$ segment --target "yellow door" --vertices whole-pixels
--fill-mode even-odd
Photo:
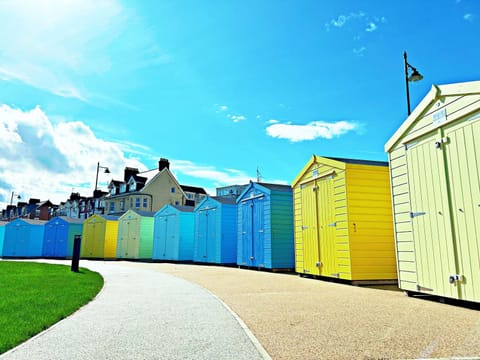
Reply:
[[[319,246],[318,220],[317,211],[317,199],[316,186],[314,181],[301,185],[301,206],[302,232],[303,246],[304,268],[304,272],[308,274],[320,275],[319,266],[320,259]]]
[[[333,176],[329,176],[320,180],[316,181],[317,200],[320,247],[320,276],[339,277],[337,265],[336,242],[336,231],[335,214]]]

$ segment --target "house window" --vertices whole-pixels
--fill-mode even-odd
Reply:
[[[175,205],[179,206],[177,205],[179,205],[179,201],[175,201]]]
[[[138,197],[136,198],[135,207],[138,208],[140,207],[140,197]]]
[[[171,193],[175,193],[175,187],[172,187],[171,189]]]
[[[192,193],[188,193],[186,194],[188,199],[192,199],[193,198],[193,194]]]
[[[125,210],[125,202],[126,201],[122,200],[120,202],[120,210],[123,210],[121,211]]]
[[[130,198],[130,208],[133,208],[133,198]]]
[[[115,203],[112,201],[110,204],[109,212],[114,212],[115,207]]]
[[[147,198],[143,198],[143,207],[146,208],[147,208],[148,202]]]

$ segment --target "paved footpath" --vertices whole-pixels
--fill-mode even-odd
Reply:
[[[43,359],[182,359],[269,359],[267,355],[250,332],[219,299],[203,288],[179,278],[147,269],[129,267],[116,262],[99,262],[81,260],[80,266],[100,272],[105,280],[104,288],[93,301],[68,318],[62,321],[16,348],[0,356],[1,360],[26,359],[30,360]]]

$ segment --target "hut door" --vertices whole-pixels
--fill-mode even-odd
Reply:
[[[458,264],[457,269],[457,274],[462,276],[461,280],[456,282],[452,287],[458,286],[460,299],[474,301],[480,301],[480,166],[480,153],[479,149],[480,137],[480,120],[457,123],[445,131],[445,138],[449,140],[444,144],[448,171],[448,182],[450,189],[452,217],[455,237],[455,244]]]
[[[53,257],[55,253],[55,245],[56,231],[57,227],[53,224],[47,224],[45,230],[45,235],[43,247],[43,256],[48,257]]]
[[[217,242],[221,241],[217,236],[216,230],[217,220],[217,216],[218,216],[216,208],[212,208],[207,211],[207,223],[208,221],[207,229],[207,233],[206,256],[208,260],[214,262],[217,256],[218,251],[217,250]],[[219,249],[221,249],[221,245],[219,245]]]
[[[264,246],[264,202],[265,200],[263,196],[253,200],[253,222],[252,226],[253,236],[253,241],[254,245],[253,248],[254,266],[265,267],[264,259],[264,255],[265,251]]]
[[[241,207],[242,205],[242,253],[241,259],[243,264],[250,266],[252,266],[253,258],[252,258],[253,234],[252,228],[253,222],[253,203],[250,199],[249,201],[242,202]]]
[[[156,226],[155,232],[154,253],[155,257],[159,259],[165,259],[166,251],[167,236],[168,216],[166,215],[158,215],[157,219],[155,219],[155,228]]]
[[[30,253],[29,248],[30,240],[29,242],[30,234],[30,225],[25,224],[21,224],[19,227],[18,234],[17,232],[18,240],[18,246],[16,246],[16,255],[19,256],[25,256]]]
[[[93,230],[92,247],[91,252],[92,250],[91,256],[96,257],[103,257],[104,255],[105,233],[106,224],[104,223],[98,223],[98,222],[93,224]]]
[[[140,243],[139,245],[140,227],[140,222],[138,218],[132,218],[127,221],[127,225],[126,230],[127,230],[126,239],[126,255],[131,258],[138,258]]]
[[[93,222],[87,222],[84,224],[84,228],[83,232],[84,236],[82,240],[82,256],[92,257],[93,253],[93,246],[95,241],[94,237],[95,231],[95,223]]]
[[[66,257],[67,255],[66,251],[67,247],[66,243],[68,238],[68,228],[65,223],[60,223],[55,226],[54,248],[53,252],[54,256],[59,257]]]
[[[264,200],[262,196],[254,199],[246,201],[242,203],[242,247],[243,253],[242,259],[248,266],[265,266],[264,261],[264,216],[263,212],[264,208]]]
[[[339,277],[339,274],[337,266],[336,241],[336,233],[335,212],[333,186],[333,176],[329,176],[316,182],[317,192],[318,219],[319,225],[320,251],[320,260],[321,264],[320,269],[320,275],[332,277]]]
[[[302,231],[303,253],[303,262],[304,273],[307,273],[315,275],[320,275],[319,264],[320,266],[319,238],[318,227],[317,204],[316,181],[312,181],[301,185],[301,209]]]
[[[176,249],[178,248],[178,240],[176,239],[178,219],[177,220],[177,215],[173,213],[166,216],[165,242],[164,253],[165,258],[174,259],[178,257]]]
[[[411,210],[410,214],[415,247],[415,253],[411,255],[411,261],[415,261],[417,274],[417,289],[422,292],[431,292],[435,294],[454,298],[458,296],[457,290],[449,284],[449,274],[455,274],[455,264],[452,231],[450,219],[449,203],[445,173],[443,149],[435,147],[435,138],[430,135],[407,145],[408,182]]]

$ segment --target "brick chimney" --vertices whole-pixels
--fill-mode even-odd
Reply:
[[[170,166],[169,160],[165,158],[160,158],[159,162],[158,163],[159,167],[159,171],[161,171],[165,168],[169,169],[169,164]]]

